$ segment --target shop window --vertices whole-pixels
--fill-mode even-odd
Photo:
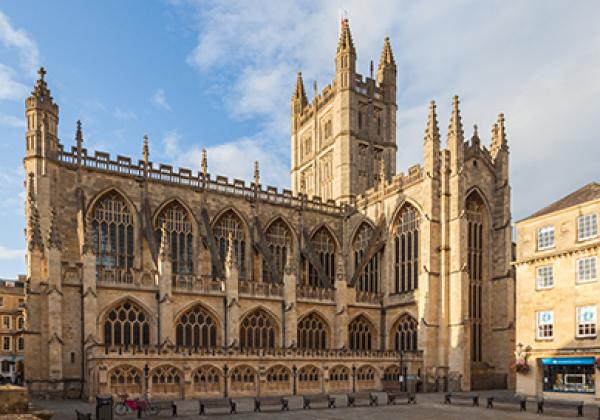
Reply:
[[[591,357],[584,357],[582,358],[546,358],[542,359],[543,371],[543,388],[544,392],[558,392],[595,394],[595,369],[594,364],[595,358]]]

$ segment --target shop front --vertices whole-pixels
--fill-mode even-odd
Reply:
[[[595,384],[595,357],[562,357],[560,358],[543,358],[542,361],[543,392],[590,394],[594,394],[596,389]]]

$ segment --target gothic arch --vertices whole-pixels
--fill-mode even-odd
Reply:
[[[329,369],[329,380],[328,385],[330,389],[335,390],[343,391],[347,391],[351,389],[351,375],[350,368],[342,364],[338,364]]]
[[[318,310],[313,310],[298,319],[297,326],[297,347],[301,349],[310,350],[325,350],[331,347],[331,328],[325,317]]]
[[[490,203],[486,196],[483,192],[479,186],[475,185],[467,189],[465,193],[465,203],[467,203],[470,197],[474,197],[477,196],[484,206],[486,211],[486,215],[489,221],[490,216],[492,213]]]
[[[422,246],[422,242],[420,232],[420,226],[422,222],[422,213],[411,203],[406,200],[398,209],[391,224],[391,233],[390,231],[393,277],[393,290],[397,293],[401,293],[410,292],[418,288],[419,276],[421,271],[420,262]]]
[[[151,314],[155,312],[155,310],[151,310],[148,305],[147,305],[135,296],[128,295],[126,296],[119,297],[108,303],[99,312],[98,318],[96,320],[98,332],[102,326],[102,322],[109,312],[121,304],[129,301],[134,304],[141,308],[146,314]],[[153,317],[149,317],[151,335],[151,339],[153,336],[152,332],[155,326]]]
[[[195,216],[191,208],[183,199],[178,196],[171,196],[171,197],[163,201],[155,210],[152,217],[152,224],[155,229],[161,227],[158,223],[158,219],[161,213],[172,204],[176,203],[185,209],[190,217],[190,221],[194,235],[198,231],[198,227],[197,225]]]
[[[311,239],[312,240],[318,232],[322,229],[326,229],[327,231],[333,239],[335,245],[336,251],[337,252],[338,252],[342,249],[342,245],[339,239],[331,227],[325,222],[321,222],[316,225],[316,226],[312,228],[309,235]]]
[[[102,199],[108,194],[113,193],[120,196],[125,202],[130,209],[133,220],[135,225],[137,225],[136,220],[138,209],[133,202],[125,192],[116,186],[110,186],[100,191],[93,195],[89,202],[85,211],[86,218],[92,216],[92,213],[98,202]]]
[[[299,393],[304,391],[315,392],[320,392],[323,377],[323,373],[321,369],[316,366],[312,364],[308,364],[300,367],[297,374],[298,386]]]
[[[405,312],[399,316],[393,324],[392,328],[389,335],[391,344],[390,348],[397,351],[418,351],[418,319],[408,312]]]
[[[289,368],[282,364],[277,364],[270,367],[266,370],[266,387],[268,391],[279,392],[285,394],[290,393],[292,374]]]
[[[204,364],[195,369],[192,374],[192,380],[195,393],[221,393],[221,385],[223,378],[223,372],[216,366],[209,364]]]
[[[367,314],[361,313],[353,318],[349,323],[347,328],[348,338],[348,345],[351,351],[368,351],[377,349],[378,339],[378,331],[372,319]]]
[[[335,276],[337,269],[339,255],[342,249],[331,229],[326,224],[322,223],[312,230],[310,238],[311,245],[314,253],[319,260],[324,276],[327,278],[330,288],[335,284]],[[328,287],[319,275],[317,270],[313,265],[308,258],[304,258],[304,283],[314,288],[323,288]]]
[[[162,228],[163,222],[167,232],[172,266],[172,273],[175,279],[177,275],[189,275],[194,273],[195,267],[195,255],[197,251],[197,247],[195,243],[198,230],[196,226],[194,215],[190,209],[183,201],[178,198],[171,198],[160,205],[153,217],[153,224],[156,243],[160,245],[162,238]]]
[[[111,305],[105,309],[99,318],[101,323],[102,339],[105,346],[144,347],[149,346],[151,342],[152,320],[150,315],[152,312],[147,311],[141,306],[136,304],[133,299],[124,298],[119,300],[116,304]]]
[[[272,216],[264,226],[263,229],[264,234],[272,224],[277,221],[280,220],[286,225],[291,235],[292,241],[292,246],[294,250],[297,245],[297,236],[298,234],[286,216],[280,213],[275,214],[277,215]]]
[[[279,344],[279,336],[280,328],[278,318],[270,311],[262,306],[258,306],[246,312],[240,319],[239,336],[239,346],[243,349],[275,349]]]
[[[250,231],[249,233],[249,228],[250,224],[244,215],[238,210],[232,206],[226,206],[219,211],[212,219],[211,226],[214,230],[214,228],[217,223],[225,214],[229,212],[233,212],[240,221],[245,235],[249,238]]]
[[[351,233],[350,238],[355,238],[363,224],[365,224],[372,228],[371,229],[375,230],[376,226],[374,222],[366,216],[362,216],[361,218],[357,220],[353,228]]]
[[[206,308],[203,304],[198,303],[179,313],[175,320],[175,331],[176,345],[184,347],[204,348],[207,349],[218,347],[221,342],[221,325],[216,317],[210,309]]]
[[[184,384],[184,373],[178,368],[170,364],[166,364],[153,368],[149,375],[149,382],[152,394],[176,394],[180,396],[182,392]]]
[[[389,230],[390,235],[393,235],[393,232],[396,226],[398,217],[401,212],[406,206],[410,206],[415,209],[419,218],[423,219],[425,213],[424,212],[420,204],[416,201],[408,197],[404,197],[400,203],[396,207],[389,221],[388,232]]]
[[[182,315],[197,306],[201,306],[205,310],[211,314],[217,322],[218,325],[223,325],[223,321],[221,317],[217,311],[210,303],[203,300],[193,300],[195,301],[188,302],[178,309],[174,316],[173,320],[176,322],[180,317]]]
[[[122,364],[113,368],[108,372],[107,376],[111,394],[116,395],[126,393],[132,397],[142,394],[143,384],[143,374],[141,369],[129,364]]]
[[[244,393],[245,392],[252,393],[256,393],[256,387],[258,379],[258,375],[256,370],[252,367],[245,364],[241,364],[234,367],[230,370],[229,377],[231,381],[231,391],[236,392]]]
[[[377,381],[379,374],[377,369],[371,365],[367,364],[358,367],[356,371],[356,383],[358,389],[375,389],[377,385]]]
[[[383,250],[379,250],[365,265],[357,279],[355,286],[358,292],[379,293],[382,288],[381,274],[383,270],[382,262],[383,258]],[[357,270],[358,266],[367,250],[371,239],[375,229],[369,220],[362,220],[356,228],[351,239],[350,250],[352,257],[353,269]]]
[[[250,261],[250,239],[251,237],[248,224],[244,217],[233,207],[226,207],[215,216],[211,224],[214,237],[221,262],[224,263],[228,245],[229,233],[233,233],[233,245],[235,254],[238,261],[240,277],[245,279],[251,269],[251,263],[249,268],[248,266]]]
[[[269,223],[262,232],[266,242],[265,246],[269,249],[271,256],[271,265],[268,265],[263,257],[263,268],[262,272],[263,280],[270,283],[276,281],[283,282],[284,270],[290,255],[294,255],[295,243],[295,235],[290,226],[284,218],[280,216],[276,216]]]

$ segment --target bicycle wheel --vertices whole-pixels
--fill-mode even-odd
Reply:
[[[151,416],[155,416],[159,414],[160,410],[161,409],[157,406],[151,403],[148,403],[146,408],[146,412]]]
[[[126,414],[127,414],[128,410],[127,406],[124,404],[120,402],[116,404],[114,408],[114,411],[117,416],[122,416]]]

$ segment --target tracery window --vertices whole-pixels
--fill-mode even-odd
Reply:
[[[121,195],[113,191],[106,194],[96,203],[92,215],[91,227],[93,238],[93,247],[96,257],[96,265],[97,279],[116,282],[132,282],[133,278],[128,274],[133,265],[134,245],[134,238],[133,219],[129,208]]]
[[[187,210],[179,203],[174,201],[163,209],[157,219],[157,224],[155,232],[157,243],[160,244],[162,234],[161,230],[164,222],[167,233],[171,254],[172,268],[173,274],[180,274],[184,275],[193,273],[193,236],[191,218]]]
[[[291,251],[291,234],[289,229],[283,220],[279,219],[270,224],[265,234],[267,245],[272,257],[272,263],[277,276],[274,280],[272,273],[268,268],[267,262],[263,261],[263,279],[268,282],[272,282],[276,280],[282,283],[284,271],[288,256]]]
[[[152,393],[176,393],[180,392],[182,384],[182,374],[178,369],[172,366],[161,366],[153,370],[151,375],[152,387]]]
[[[246,274],[245,255],[245,236],[242,223],[238,216],[232,210],[228,210],[218,220],[214,228],[214,234],[218,249],[221,261],[224,263],[228,246],[229,234],[232,234],[234,252],[239,266],[239,274],[241,278],[245,278]]]
[[[129,301],[125,301],[108,312],[105,317],[104,326],[104,338],[106,346],[134,346],[141,347],[150,345],[150,328],[148,315],[140,308],[135,304]]]
[[[184,347],[205,348],[213,348],[217,346],[217,324],[214,316],[201,306],[197,305],[192,308],[181,315],[177,321],[176,328],[176,345]]]
[[[275,322],[267,313],[260,309],[257,309],[245,316],[240,325],[240,348],[245,349],[274,349],[276,345],[276,331]]]
[[[397,365],[388,366],[384,371],[383,380],[386,381],[398,383],[400,378],[400,367],[396,364]]]
[[[335,279],[336,245],[335,247],[335,242],[330,232],[324,227],[322,227],[312,236],[311,243],[325,275],[329,280],[330,285],[333,286]],[[326,287],[321,282],[319,278],[318,273],[311,263],[307,259],[308,279],[308,284],[313,287]]]
[[[395,237],[395,289],[396,293],[408,292],[418,288],[419,256],[419,219],[417,211],[411,205],[407,205],[400,211],[396,228]]]
[[[382,251],[378,251],[370,260],[364,268],[356,284],[356,289],[363,292],[380,293],[380,270],[382,254]],[[362,259],[366,252],[373,233],[372,227],[366,223],[363,223],[358,230],[355,236],[353,244],[355,267],[356,270],[362,261]]]
[[[268,369],[266,375],[266,382],[267,388],[271,391],[289,391],[290,385],[290,380],[291,376],[288,368],[282,365],[277,365]]]
[[[312,365],[308,365],[301,368],[298,373],[298,385],[301,390],[319,390],[320,388],[321,375],[320,371],[317,367]]]
[[[297,333],[297,344],[299,349],[316,350],[322,350],[327,348],[327,344],[328,338],[326,322],[319,316],[314,313],[311,313],[303,318],[298,322]]]
[[[404,314],[399,320],[396,325],[394,333],[394,349],[397,351],[417,351],[418,337],[417,326],[417,322],[410,314]]]
[[[194,390],[197,392],[221,392],[221,374],[220,370],[213,366],[209,365],[205,365],[197,369],[193,376]]]
[[[126,365],[115,367],[110,373],[109,378],[112,394],[142,394],[142,372],[138,369],[132,366]]]
[[[471,361],[477,362],[482,360],[482,290],[483,272],[484,236],[483,225],[484,205],[482,199],[477,193],[473,192],[468,196],[466,204],[466,210],[468,234],[467,249],[467,256],[468,260],[467,267],[469,278],[469,317],[471,321]]]
[[[341,365],[337,365],[329,370],[329,385],[331,389],[341,390],[349,388],[350,370],[345,366]]]
[[[359,388],[366,389],[374,389],[376,385],[376,372],[372,366],[366,365],[367,366],[362,366],[357,369],[356,374],[356,380]]]
[[[356,318],[350,323],[348,328],[349,334],[349,349],[360,351],[370,350],[374,347],[373,336],[375,332],[369,321],[362,315]]]
[[[232,391],[242,392],[247,391],[254,392],[256,388],[256,372],[252,367],[248,366],[237,366],[231,370],[231,385]]]

